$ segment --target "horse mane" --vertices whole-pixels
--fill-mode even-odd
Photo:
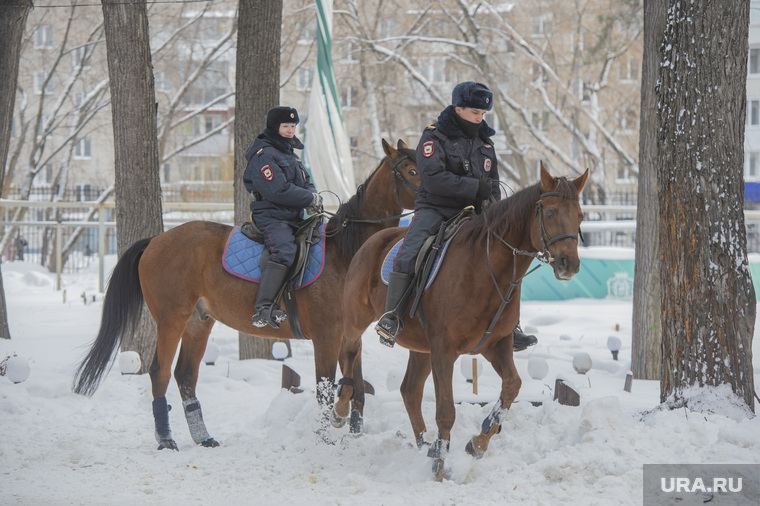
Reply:
[[[469,241],[472,247],[484,240],[489,229],[503,238],[508,234],[522,235],[529,224],[536,207],[535,205],[541,194],[540,182],[525,188],[502,200],[488,206],[484,212],[474,217],[471,221],[472,226],[465,232],[464,239]],[[577,193],[575,185],[565,177],[553,178],[557,185],[553,191],[557,192],[560,196],[573,199],[577,198]]]
[[[368,177],[363,184],[359,185],[355,194],[346,202],[341,204],[336,213],[329,219],[325,229],[328,236],[335,234],[341,256],[347,263],[351,260],[362,244],[364,235],[365,223],[357,221],[353,221],[360,218],[367,186],[378,171],[385,161],[385,157],[376,168]]]

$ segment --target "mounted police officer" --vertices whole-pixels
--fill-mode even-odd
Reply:
[[[421,182],[415,204],[415,213],[406,233],[403,243],[394,261],[393,270],[389,275],[389,284],[386,301],[386,310],[375,328],[382,344],[392,347],[403,324],[417,256],[422,245],[428,237],[436,233],[443,222],[453,217],[468,206],[474,206],[479,213],[485,201],[496,201],[501,199],[496,154],[490,137],[496,133],[484,120],[484,115],[493,108],[493,92],[483,83],[469,81],[457,84],[452,93],[452,104],[441,112],[436,122],[424,130],[417,147],[416,159],[421,178]],[[537,341],[534,336],[525,336],[517,327],[514,331],[515,349],[523,349]]]
[[[294,233],[302,219],[304,208],[308,214],[315,214],[321,209],[322,201],[294,149],[303,149],[303,144],[295,135],[295,129],[299,121],[297,109],[289,107],[274,107],[267,112],[266,128],[249,146],[245,156],[248,162],[244,177],[245,188],[255,197],[250,206],[253,221],[262,232],[270,256],[264,266],[257,294],[252,324],[258,327],[269,325],[277,329],[288,315],[274,304],[274,300],[296,256],[296,247]]]

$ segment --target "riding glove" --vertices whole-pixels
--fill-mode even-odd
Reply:
[[[479,179],[478,182],[479,186],[476,195],[476,203],[481,201],[490,199],[492,194],[491,185],[488,181],[483,179]]]
[[[305,209],[306,213],[312,215],[321,212],[322,208],[322,203],[323,201],[321,195],[318,193],[313,193],[314,197],[310,205]]]

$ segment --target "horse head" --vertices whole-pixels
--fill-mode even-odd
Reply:
[[[549,173],[541,162],[540,196],[536,206],[536,217],[531,232],[531,241],[534,248],[548,256],[556,278],[560,280],[569,280],[579,271],[580,263],[578,255],[578,236],[583,215],[579,201],[579,196],[585,186],[588,176],[588,168],[584,174],[573,180],[569,180],[563,177],[555,178]]]
[[[383,149],[387,157],[393,180],[396,199],[402,209],[413,209],[417,194],[417,190],[420,185],[420,177],[416,162],[416,152],[408,147],[404,141],[399,139],[396,148],[392,146],[383,138],[382,143]]]

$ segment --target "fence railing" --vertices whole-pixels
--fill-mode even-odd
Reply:
[[[56,276],[56,289],[61,289],[61,277],[63,273],[79,272],[93,267],[93,263],[97,262],[99,291],[103,292],[105,284],[105,274],[104,256],[117,253],[116,238],[116,224],[113,217],[115,206],[114,202],[44,202],[0,199],[0,236],[4,247],[0,254],[4,260],[21,260],[39,264],[55,270]],[[634,247],[636,230],[636,205],[586,205],[582,207],[585,216],[582,228],[584,239],[582,246],[603,246]],[[168,229],[185,222],[199,219],[233,224],[233,203],[177,202],[164,202],[162,206],[164,227]],[[760,253],[760,210],[745,210],[745,220],[747,231],[748,253]],[[27,208],[26,218],[16,222],[12,216],[18,208]],[[16,242],[19,237],[23,238],[23,242]]]

